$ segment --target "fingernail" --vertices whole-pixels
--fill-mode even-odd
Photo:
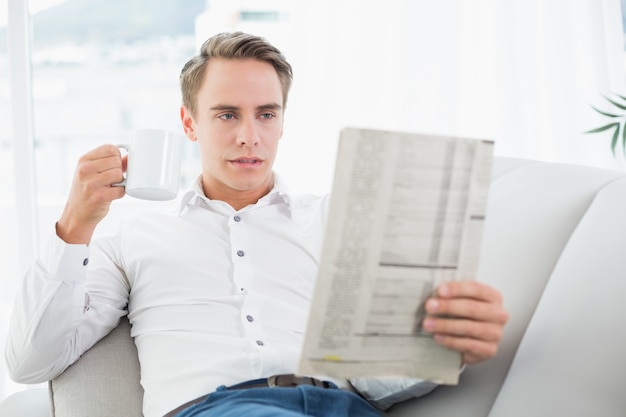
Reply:
[[[423,324],[423,328],[428,331],[430,331],[434,330],[435,324],[434,319],[428,318],[424,320]]]
[[[449,288],[446,284],[442,284],[438,289],[438,293],[440,296],[445,297],[449,296],[450,292]]]
[[[439,302],[435,299],[429,299],[426,304],[426,310],[427,312],[432,314],[436,312],[438,310],[439,306]]]

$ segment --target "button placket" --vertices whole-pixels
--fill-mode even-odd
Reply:
[[[233,277],[234,282],[239,292],[247,294],[249,287],[251,272],[247,261],[246,244],[247,227],[240,214],[231,214],[228,220],[228,224],[230,237],[230,243],[232,252],[231,256],[234,270]]]
[[[245,294],[240,312],[240,319],[245,330],[246,336],[250,343],[260,348],[266,345],[265,336],[259,318],[260,307],[263,303],[262,298],[258,294],[249,292],[250,282],[251,277],[254,276],[254,272],[250,267],[246,245],[247,241],[248,226],[240,214],[233,214],[229,221],[230,234],[232,253],[232,259],[234,267],[234,279],[237,286],[241,293]]]
[[[245,251],[241,249],[239,249],[236,251],[236,255],[241,258],[245,256]],[[238,215],[234,215],[232,219],[235,223],[237,223],[241,222],[241,217]]]
[[[257,295],[249,295],[245,300],[242,306],[241,313],[241,320],[249,341],[259,347],[264,346],[266,342],[265,334],[264,334],[260,312],[261,308],[264,303],[264,297]]]

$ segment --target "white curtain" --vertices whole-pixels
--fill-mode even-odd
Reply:
[[[294,173],[301,172],[298,185],[316,192],[326,191],[331,183],[337,137],[341,127],[348,125],[495,139],[497,155],[618,168],[622,165],[610,154],[610,133],[588,134],[582,133],[605,122],[589,105],[603,106],[602,95],[614,91],[625,93],[623,40],[620,0],[445,0],[439,1],[413,0],[364,1],[360,0],[319,0],[315,2],[296,2],[291,16],[292,36],[284,48],[295,67],[295,82],[288,110],[286,135],[277,166]]]
[[[498,152],[505,155],[617,168],[621,167],[622,157],[614,159],[610,151],[610,132],[584,135],[584,131],[606,124],[607,120],[593,110],[591,105],[602,108],[606,102],[602,96],[614,92],[625,93],[623,31],[619,0],[521,0],[499,2],[497,32],[499,61],[498,82],[498,116],[497,135],[500,142]]]

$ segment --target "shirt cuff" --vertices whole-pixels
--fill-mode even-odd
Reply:
[[[89,249],[87,245],[83,244],[68,244],[61,239],[54,233],[43,247],[39,254],[39,259],[40,267],[45,271],[47,276],[56,280],[69,282],[76,281],[81,281],[85,279],[87,266],[89,261]]]

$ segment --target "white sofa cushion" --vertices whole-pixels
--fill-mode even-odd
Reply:
[[[25,390],[14,393],[3,400],[0,404],[0,417],[50,417],[50,405],[48,391],[44,388],[30,388]]]
[[[492,417],[553,416],[557,415],[619,417],[626,415],[626,314],[626,220],[626,178],[622,177],[601,187],[563,249],[516,353],[515,359],[490,415]]]

